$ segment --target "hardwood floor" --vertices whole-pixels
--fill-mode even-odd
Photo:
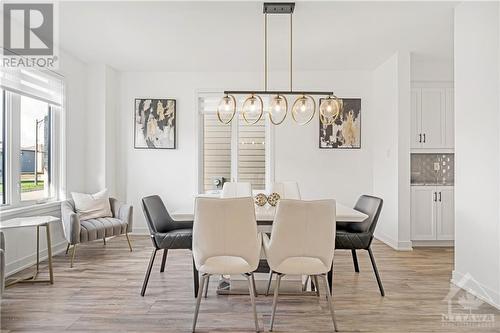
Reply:
[[[145,236],[132,236],[133,252],[129,252],[125,237],[110,239],[105,247],[100,241],[79,246],[74,268],[69,268],[70,257],[63,253],[54,257],[55,284],[22,284],[7,288],[1,301],[1,332],[33,331],[40,332],[93,332],[190,332],[194,307],[191,253],[183,250],[169,251],[165,273],[159,273],[162,253],[158,253],[145,298],[139,294],[151,251],[150,239]],[[500,312],[489,305],[465,298],[466,293],[449,284],[453,263],[453,250],[440,248],[417,249],[410,252],[398,252],[376,241],[373,248],[386,293],[386,297],[381,297],[366,251],[359,251],[360,274],[355,273],[349,251],[336,251],[335,263],[334,300],[338,325],[341,332],[500,332]],[[211,281],[208,298],[202,301],[197,331],[252,332],[254,328],[250,304],[248,296],[216,296],[215,281]],[[281,296],[278,305],[275,326],[275,332],[328,332],[333,330],[325,297]],[[467,323],[462,326],[442,322],[442,314],[448,314],[448,302],[444,299],[450,291],[456,292],[451,301],[451,309],[453,314],[466,314],[470,312],[460,304],[471,305],[473,314],[493,314],[494,323]],[[272,297],[258,296],[257,305],[260,326],[267,331],[269,327]],[[48,271],[44,262],[42,274]]]

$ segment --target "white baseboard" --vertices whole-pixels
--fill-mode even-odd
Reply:
[[[394,249],[398,251],[409,251],[413,250],[411,241],[399,241],[394,239],[383,233],[379,232],[377,232],[374,236],[375,238],[389,246]]]
[[[413,240],[412,243],[413,247],[454,247],[454,241],[452,240],[444,240],[440,241],[434,240],[427,240],[417,241]]]
[[[150,232],[148,228],[142,227],[138,227],[140,228],[133,228],[132,232],[129,234],[134,235],[150,235]]]
[[[6,266],[6,277],[16,273],[32,266],[36,264],[36,252],[9,263]],[[65,251],[68,243],[66,241],[62,241],[52,246],[52,254],[53,256]],[[40,263],[48,258],[47,249],[42,249],[44,250],[40,250]]]
[[[474,279],[472,283],[467,283],[471,279],[469,274],[464,274],[453,269],[451,283],[471,294],[483,301],[500,310],[500,293],[497,292],[482,284]]]

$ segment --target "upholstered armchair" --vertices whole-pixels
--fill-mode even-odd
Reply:
[[[0,231],[0,295],[2,295],[4,290],[5,284],[5,264],[6,266],[5,259],[5,242],[4,235],[2,231]]]
[[[130,251],[132,251],[132,247],[130,241],[128,233],[132,231],[133,207],[127,204],[120,203],[116,198],[110,198],[110,204],[113,217],[94,218],[86,220],[81,220],[76,212],[73,201],[71,200],[66,201],[61,204],[61,215],[65,238],[68,242],[67,253],[72,245],[71,262],[70,267],[73,267],[76,250],[78,244],[102,239],[106,245],[106,237],[125,235],[127,239]]]

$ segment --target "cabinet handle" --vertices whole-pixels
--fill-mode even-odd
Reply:
[[[419,134],[419,143],[422,143],[422,134]]]
[[[424,132],[423,137],[423,143],[427,142],[426,141],[426,135]]]
[[[433,192],[434,196],[434,200],[436,203],[437,199],[437,192]]]
[[[442,200],[442,196],[440,191],[439,193],[439,202],[443,201]]]

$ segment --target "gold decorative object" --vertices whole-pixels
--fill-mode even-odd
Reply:
[[[267,203],[268,199],[266,195],[263,193],[258,193],[255,197],[255,204],[259,206],[263,206]]]
[[[282,124],[285,119],[287,115],[288,109],[288,103],[286,97],[282,95],[278,94],[272,99],[271,104],[269,110],[269,120],[270,120],[272,124],[277,125]],[[277,116],[277,119],[280,119],[279,116],[281,115],[281,120],[277,121],[275,121],[273,117]]]
[[[302,125],[308,124],[313,118],[315,114],[316,108],[316,103],[314,99],[309,95],[303,95],[296,99],[292,107],[292,117],[297,124]],[[305,118],[305,121],[301,120],[301,118]]]
[[[234,97],[234,96],[226,94],[222,99],[217,109],[217,116],[220,122],[224,124],[229,124],[232,120],[233,119],[236,112],[236,101]],[[224,121],[222,118],[221,113],[231,113],[231,114],[228,120]]]
[[[271,206],[275,207],[280,199],[280,195],[278,193],[274,192],[267,197],[267,201]]]

